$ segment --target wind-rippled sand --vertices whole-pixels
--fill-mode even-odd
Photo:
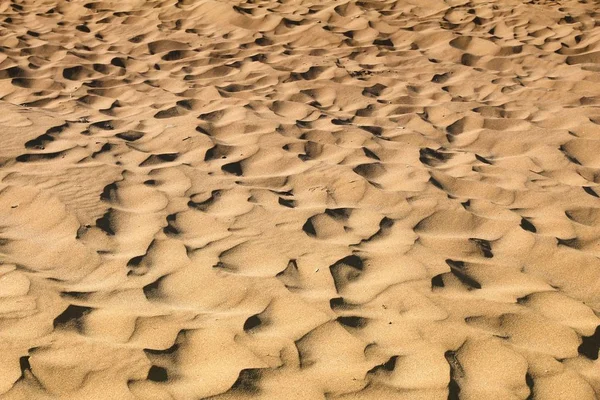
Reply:
[[[596,1],[377,0],[353,1],[253,0],[67,1],[7,0],[0,3],[0,399],[231,399],[592,400],[600,397],[600,7]]]

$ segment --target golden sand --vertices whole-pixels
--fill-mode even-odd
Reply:
[[[594,400],[600,395],[600,6],[595,0],[351,0],[61,0],[3,0],[0,9],[0,399],[134,400],[211,399]]]

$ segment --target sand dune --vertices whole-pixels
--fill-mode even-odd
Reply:
[[[600,398],[600,49],[599,6],[594,0],[369,0],[365,1],[247,0],[7,0],[0,3],[0,399],[311,399],[590,400]]]

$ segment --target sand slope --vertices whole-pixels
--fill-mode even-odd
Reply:
[[[600,27],[600,10],[593,0],[544,1],[388,0],[347,1],[197,0],[5,0],[0,5],[0,399],[341,399],[590,400],[600,398]]]

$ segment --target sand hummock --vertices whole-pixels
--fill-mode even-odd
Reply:
[[[592,400],[600,398],[600,5],[595,0],[107,0],[7,0],[0,2],[0,399],[132,400],[263,399],[270,400]]]

